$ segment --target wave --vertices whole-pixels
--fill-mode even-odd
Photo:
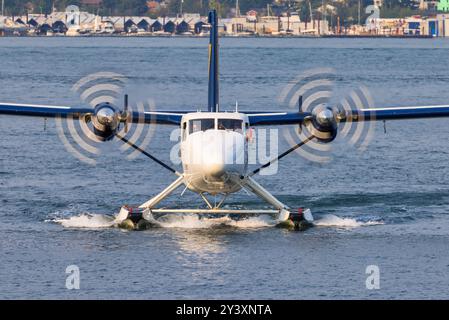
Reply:
[[[231,227],[245,229],[251,229],[272,227],[277,225],[277,221],[274,217],[267,215],[263,215],[234,219],[229,216],[213,217],[194,214],[172,214],[154,218],[151,214],[145,218],[155,227],[166,228],[193,229],[202,229],[222,227]],[[114,216],[99,214],[81,213],[76,215],[59,217],[54,218],[46,221],[57,223],[66,228],[93,229],[110,228],[118,226]],[[367,220],[363,221],[356,218],[348,217],[341,217],[331,214],[327,214],[312,223],[316,226],[322,227],[353,228],[385,224],[380,220]]]
[[[49,221],[61,224],[64,228],[89,228],[93,229],[106,228],[114,227],[116,223],[113,217],[99,214],[79,214],[81,215],[64,218],[56,218]]]
[[[261,228],[275,226],[277,221],[269,215],[263,215],[236,220],[235,220],[228,216],[218,217],[202,217],[198,215],[188,214],[182,215],[166,215],[157,219],[151,218],[148,220],[158,226],[165,228],[174,228],[197,229],[212,228],[222,226],[230,226],[238,228]]]
[[[197,229],[213,228],[215,227],[228,226],[245,229],[270,227],[276,225],[276,220],[270,216],[264,215],[235,220],[228,216],[218,217],[202,217],[198,215],[188,214],[182,215],[166,215],[156,219],[153,217],[148,217],[149,222],[153,224],[155,227],[170,228]],[[114,217],[105,215],[97,214],[83,213],[75,216],[60,218],[55,218],[45,221],[57,223],[66,228],[95,229],[116,227],[117,223]]]
[[[385,223],[382,221],[376,220],[360,221],[354,218],[344,217],[340,217],[331,214],[327,214],[322,217],[313,223],[317,226],[329,227],[350,228],[354,228],[368,226],[381,225]]]

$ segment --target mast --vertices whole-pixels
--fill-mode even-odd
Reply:
[[[358,25],[360,25],[361,21],[361,0],[359,0],[358,3]]]
[[[309,4],[310,18],[311,21],[309,22],[313,23],[313,15],[312,10],[311,1],[309,0]]]
[[[96,33],[98,28],[98,18],[99,8],[97,8],[97,11],[95,17],[94,29],[94,33]]]
[[[323,27],[324,29],[323,20],[323,16],[325,21],[326,20],[326,16],[325,15],[327,10],[326,9],[324,4],[324,0],[322,0],[322,5],[321,9],[322,8],[320,20],[319,22],[319,26]],[[321,28],[319,28],[319,33],[321,36]]]

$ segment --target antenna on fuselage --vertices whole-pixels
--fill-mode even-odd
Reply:
[[[209,55],[209,71],[208,94],[208,112],[219,112],[219,94],[218,71],[218,20],[216,10],[211,10],[208,17],[208,21],[211,27],[210,32]]]

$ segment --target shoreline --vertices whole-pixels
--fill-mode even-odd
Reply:
[[[378,39],[382,38],[389,39],[430,39],[445,38],[443,37],[434,37],[430,35],[220,35],[221,38],[278,38],[282,39],[286,38],[288,39],[292,38],[309,39],[329,38],[360,39]],[[127,38],[208,38],[208,35],[200,36],[202,35],[180,35],[174,34],[170,35],[138,34],[91,34],[69,35],[58,34],[56,35],[28,35],[2,34],[0,38],[96,38],[100,37]]]

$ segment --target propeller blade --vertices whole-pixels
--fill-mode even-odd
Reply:
[[[323,163],[331,160],[331,147],[329,143],[339,136],[347,145],[356,147],[360,151],[365,150],[371,139],[374,131],[374,122],[369,120],[373,120],[369,109],[373,104],[371,95],[366,87],[358,87],[343,96],[339,103],[333,99],[338,96],[333,90],[335,79],[339,79],[332,69],[315,69],[305,72],[297,77],[287,85],[281,93],[280,98],[281,105],[297,110],[301,113],[307,113],[312,115],[301,122],[297,131],[290,128],[284,129],[284,137],[292,146],[296,145],[298,140],[302,141],[312,134],[316,138],[310,142],[304,148],[298,149],[297,153],[310,161]]]
[[[125,94],[124,97],[124,110],[122,115],[125,120],[125,125],[124,130],[125,134],[128,133],[128,126],[130,119],[129,113],[128,110],[128,94]]]
[[[302,112],[303,101],[303,97],[301,94],[298,99],[298,111],[301,112]],[[298,128],[298,134],[301,134],[302,130],[302,125],[303,124],[299,123]]]

